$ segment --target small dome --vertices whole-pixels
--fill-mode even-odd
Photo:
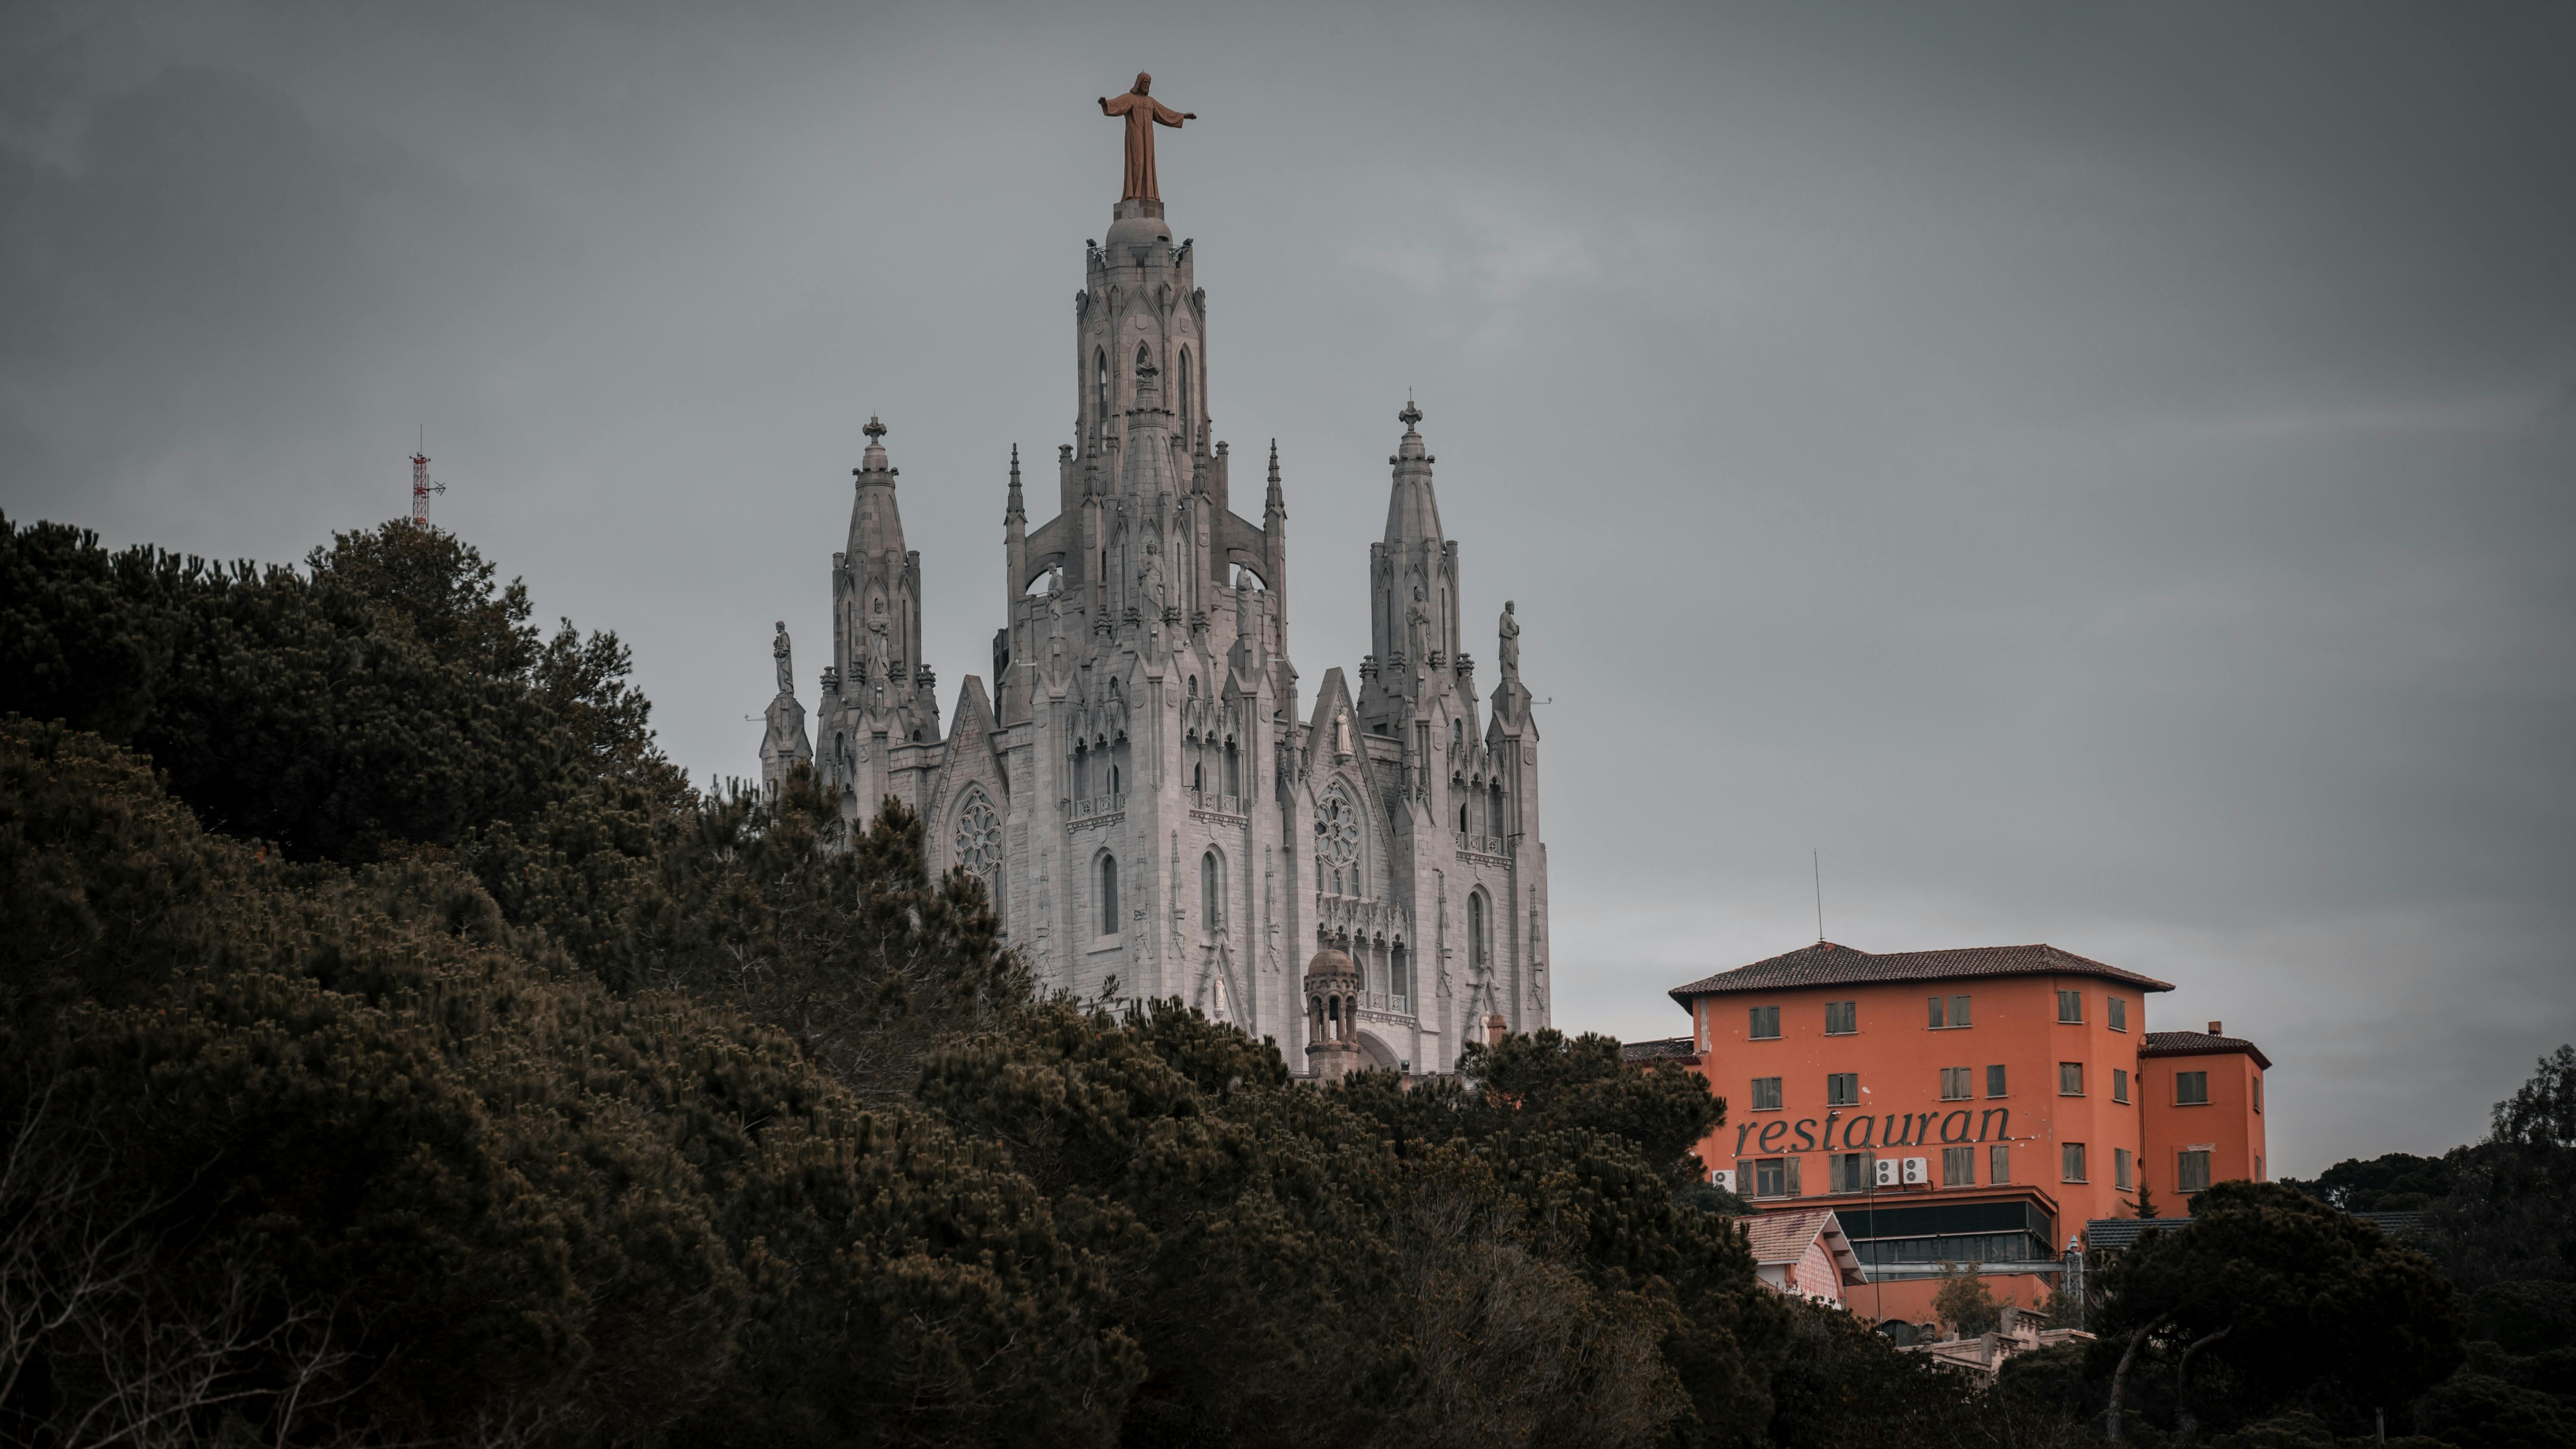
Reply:
[[[1132,246],[1153,245],[1168,249],[1172,244],[1169,225],[1161,216],[1138,216],[1115,218],[1105,237],[1103,249],[1110,252],[1112,265],[1126,265],[1132,260],[1123,249]]]
[[[1308,979],[1337,975],[1354,977],[1358,974],[1350,957],[1339,949],[1327,947],[1315,953],[1305,973]]]

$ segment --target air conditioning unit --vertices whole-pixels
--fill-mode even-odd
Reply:
[[[1903,1159],[1902,1180],[1905,1185],[1923,1185],[1929,1183],[1928,1159],[1923,1157],[1910,1157]]]
[[[1896,1159],[1877,1159],[1874,1164],[1876,1182],[1877,1186],[1890,1187],[1898,1186],[1900,1182],[1900,1165]]]
[[[1732,1170],[1719,1169],[1710,1171],[1708,1176],[1711,1184],[1730,1193],[1736,1190],[1736,1173]]]

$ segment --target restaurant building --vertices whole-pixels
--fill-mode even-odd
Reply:
[[[1704,1168],[1761,1213],[1831,1206],[1860,1263],[1865,1284],[1846,1290],[1852,1309],[1875,1321],[1927,1319],[1943,1261],[1977,1265],[1997,1297],[2036,1308],[2059,1272],[2062,1250],[2087,1220],[2130,1215],[2141,1180],[2166,1202],[2226,1177],[2260,1177],[2263,1163],[2262,1076],[2270,1063],[2252,1044],[2218,1033],[2148,1033],[2147,999],[2171,984],[2044,944],[1875,954],[1825,942],[1688,983],[1669,993],[1691,1016],[1691,1036],[1632,1047],[1632,1059],[1676,1058],[1705,1077],[1728,1106],[1724,1122],[1698,1149]]]

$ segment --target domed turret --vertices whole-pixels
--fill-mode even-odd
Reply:
[[[1328,946],[1318,951],[1311,960],[1305,976],[1305,990],[1309,1000],[1309,1041],[1307,1053],[1311,1074],[1320,1081],[1335,1082],[1357,1068],[1360,1054],[1356,1039],[1356,1017],[1362,980],[1350,955]]]

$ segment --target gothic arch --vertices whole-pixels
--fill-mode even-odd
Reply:
[[[1309,843],[1317,871],[1316,890],[1339,896],[1365,897],[1371,894],[1367,889],[1369,833],[1367,822],[1366,793],[1343,775],[1335,773],[1316,794]]]
[[[1090,871],[1096,931],[1101,937],[1120,935],[1122,901],[1120,895],[1119,864],[1113,852],[1103,847],[1095,856]]]
[[[952,814],[950,843],[955,864],[982,881],[994,910],[1001,911],[1004,880],[1004,817],[982,784],[968,786]]]
[[[1203,852],[1200,862],[1200,910],[1203,930],[1210,936],[1226,931],[1228,925],[1229,879],[1226,857],[1218,847],[1210,846]]]

